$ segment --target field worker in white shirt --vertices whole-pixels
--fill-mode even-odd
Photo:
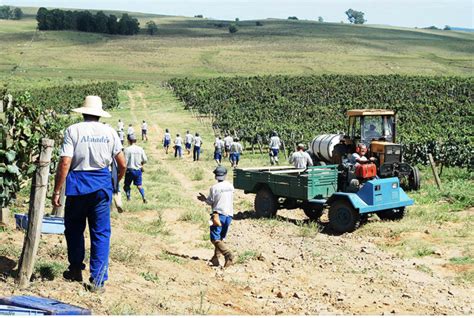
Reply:
[[[166,153],[167,154],[168,154],[169,146],[171,142],[171,134],[170,134],[168,129],[166,127],[165,132],[165,133],[163,137],[163,145],[165,149]]]
[[[124,124],[121,120],[121,119],[118,120],[117,129],[118,131],[122,130],[123,132],[124,128]]]
[[[132,125],[133,124],[129,124],[127,131],[127,140],[129,139],[131,135],[134,135],[134,129]]]
[[[191,148],[194,138],[192,134],[191,135],[188,129],[185,136],[185,147],[188,153],[189,156],[191,149]]]
[[[59,199],[62,186],[66,182],[66,197],[64,222],[69,264],[68,270],[62,274],[65,279],[73,281],[82,281],[82,272],[85,268],[84,260],[85,252],[84,231],[88,222],[90,237],[90,285],[86,285],[87,289],[94,292],[100,292],[104,290],[104,283],[108,278],[108,269],[111,231],[110,210],[113,190],[112,177],[109,167],[115,158],[118,170],[117,182],[119,182],[125,173],[126,166],[121,143],[115,130],[99,122],[100,117],[111,117],[109,113],[103,111],[101,98],[97,96],[87,96],[82,107],[71,110],[83,115],[84,121],[70,126],[65,130],[63,143],[56,175],[52,203],[53,207],[60,207]]]
[[[225,157],[228,157],[230,152],[230,147],[233,141],[233,140],[232,136],[229,136],[229,134],[226,134],[224,138],[225,150]]]
[[[142,137],[142,141],[148,141],[147,134],[147,124],[144,119],[141,126]]]
[[[206,203],[212,207],[211,213],[210,238],[211,242],[214,246],[214,254],[210,261],[212,266],[219,266],[219,255],[223,255],[225,259],[224,267],[227,267],[233,264],[234,258],[233,254],[224,242],[226,236],[228,232],[233,216],[233,198],[234,188],[232,184],[225,180],[227,169],[222,166],[218,166],[213,172],[218,182],[210,188],[209,195],[207,198],[203,193],[199,193],[198,199],[201,201]]]
[[[176,137],[174,142],[175,146],[174,144],[175,151],[174,155],[175,159],[176,157],[181,158],[182,156],[182,138],[181,138],[179,133],[175,135],[177,136]]]
[[[194,141],[193,154],[193,161],[199,161],[200,151],[202,144],[202,140],[199,134],[200,133],[195,133]]]
[[[233,168],[235,168],[238,166],[240,159],[240,155],[242,154],[243,150],[242,146],[239,141],[239,137],[235,137],[235,139],[232,143],[230,147],[230,154],[229,159]]]
[[[218,136],[214,144],[215,148],[214,153],[214,159],[218,165],[220,165],[222,161],[222,153],[224,149],[224,141],[220,139],[222,138],[219,136]]]
[[[271,135],[269,146],[269,150],[270,160],[271,165],[278,164],[278,157],[279,151],[281,144],[280,138],[279,138],[277,133],[275,132],[277,131],[273,131]]]
[[[123,129],[122,130],[118,130],[117,132],[120,140],[123,146],[124,142],[125,136]]]
[[[136,139],[133,135],[129,139],[129,147],[125,148],[124,152],[127,166],[126,174],[125,175],[124,190],[126,194],[127,200],[129,202],[131,195],[131,190],[130,186],[132,182],[138,189],[142,197],[143,203],[147,203],[145,196],[145,192],[142,185],[142,170],[143,164],[147,163],[147,157],[143,149],[139,146],[135,145]]]
[[[310,156],[306,151],[305,153],[305,148],[304,144],[298,144],[297,147],[297,151],[293,152],[289,159],[290,164],[292,164],[297,168],[301,169],[305,169],[310,166],[313,166],[313,162]]]

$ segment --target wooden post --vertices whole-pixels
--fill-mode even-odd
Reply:
[[[65,193],[65,185],[63,185],[61,189],[60,196],[60,202],[61,206],[59,207],[53,207],[53,212],[52,214],[58,217],[64,217],[64,211],[66,198]]]
[[[22,253],[19,261],[17,282],[21,288],[26,287],[29,283],[33,270],[41,234],[41,230],[45,206],[51,158],[54,144],[54,140],[43,138],[41,141],[41,151],[37,168],[33,177],[30,195],[30,202],[28,214],[28,228],[25,236]]]
[[[0,149],[6,149],[7,143],[7,131],[4,125],[5,117],[5,111],[7,107],[4,107],[4,103],[3,96],[0,96],[1,97],[0,102]],[[4,207],[0,206],[0,225],[8,226],[8,225],[10,221],[10,212],[8,207]]]
[[[432,171],[437,185],[438,189],[441,189],[441,182],[439,177],[437,173],[435,165],[434,160],[431,153],[430,154],[429,152],[428,157],[431,167]]]

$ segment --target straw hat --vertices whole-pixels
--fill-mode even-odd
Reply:
[[[84,114],[101,117],[111,117],[111,115],[107,112],[103,110],[102,99],[98,96],[86,96],[83,106],[83,107],[72,109],[72,111],[79,113]]]

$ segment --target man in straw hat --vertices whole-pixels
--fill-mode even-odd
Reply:
[[[114,158],[118,166],[118,180],[122,179],[125,173],[126,166],[121,143],[116,131],[110,127],[99,122],[100,117],[111,117],[109,113],[103,110],[101,97],[95,96],[87,96],[82,107],[72,110],[83,115],[84,121],[70,126],[65,130],[63,143],[56,175],[52,203],[56,207],[60,206],[59,197],[61,188],[66,182],[65,227],[65,235],[67,244],[69,267],[63,274],[64,278],[71,281],[82,281],[82,272],[85,268],[84,259],[85,255],[84,232],[87,220],[89,226],[91,246],[90,259],[90,283],[85,286],[91,291],[103,291],[104,282],[108,279],[108,266],[111,230],[110,215],[110,207],[113,189],[109,168]]]

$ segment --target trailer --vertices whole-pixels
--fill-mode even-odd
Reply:
[[[365,218],[371,213],[375,213],[383,220],[395,220],[403,218],[406,206],[413,205],[413,201],[402,189],[398,178],[376,178],[365,180],[356,187],[352,187],[352,191],[348,191],[348,187],[341,185],[352,181],[345,181],[346,174],[342,174],[339,165],[327,165],[325,166],[313,166],[306,169],[297,169],[293,167],[266,167],[235,169],[233,182],[236,189],[240,189],[247,193],[256,193],[254,205],[256,215],[260,217],[271,217],[276,215],[278,209],[292,209],[301,208],[310,219],[317,220],[322,214],[324,208],[329,208],[329,225],[336,233],[353,232],[359,225],[361,220]]]

